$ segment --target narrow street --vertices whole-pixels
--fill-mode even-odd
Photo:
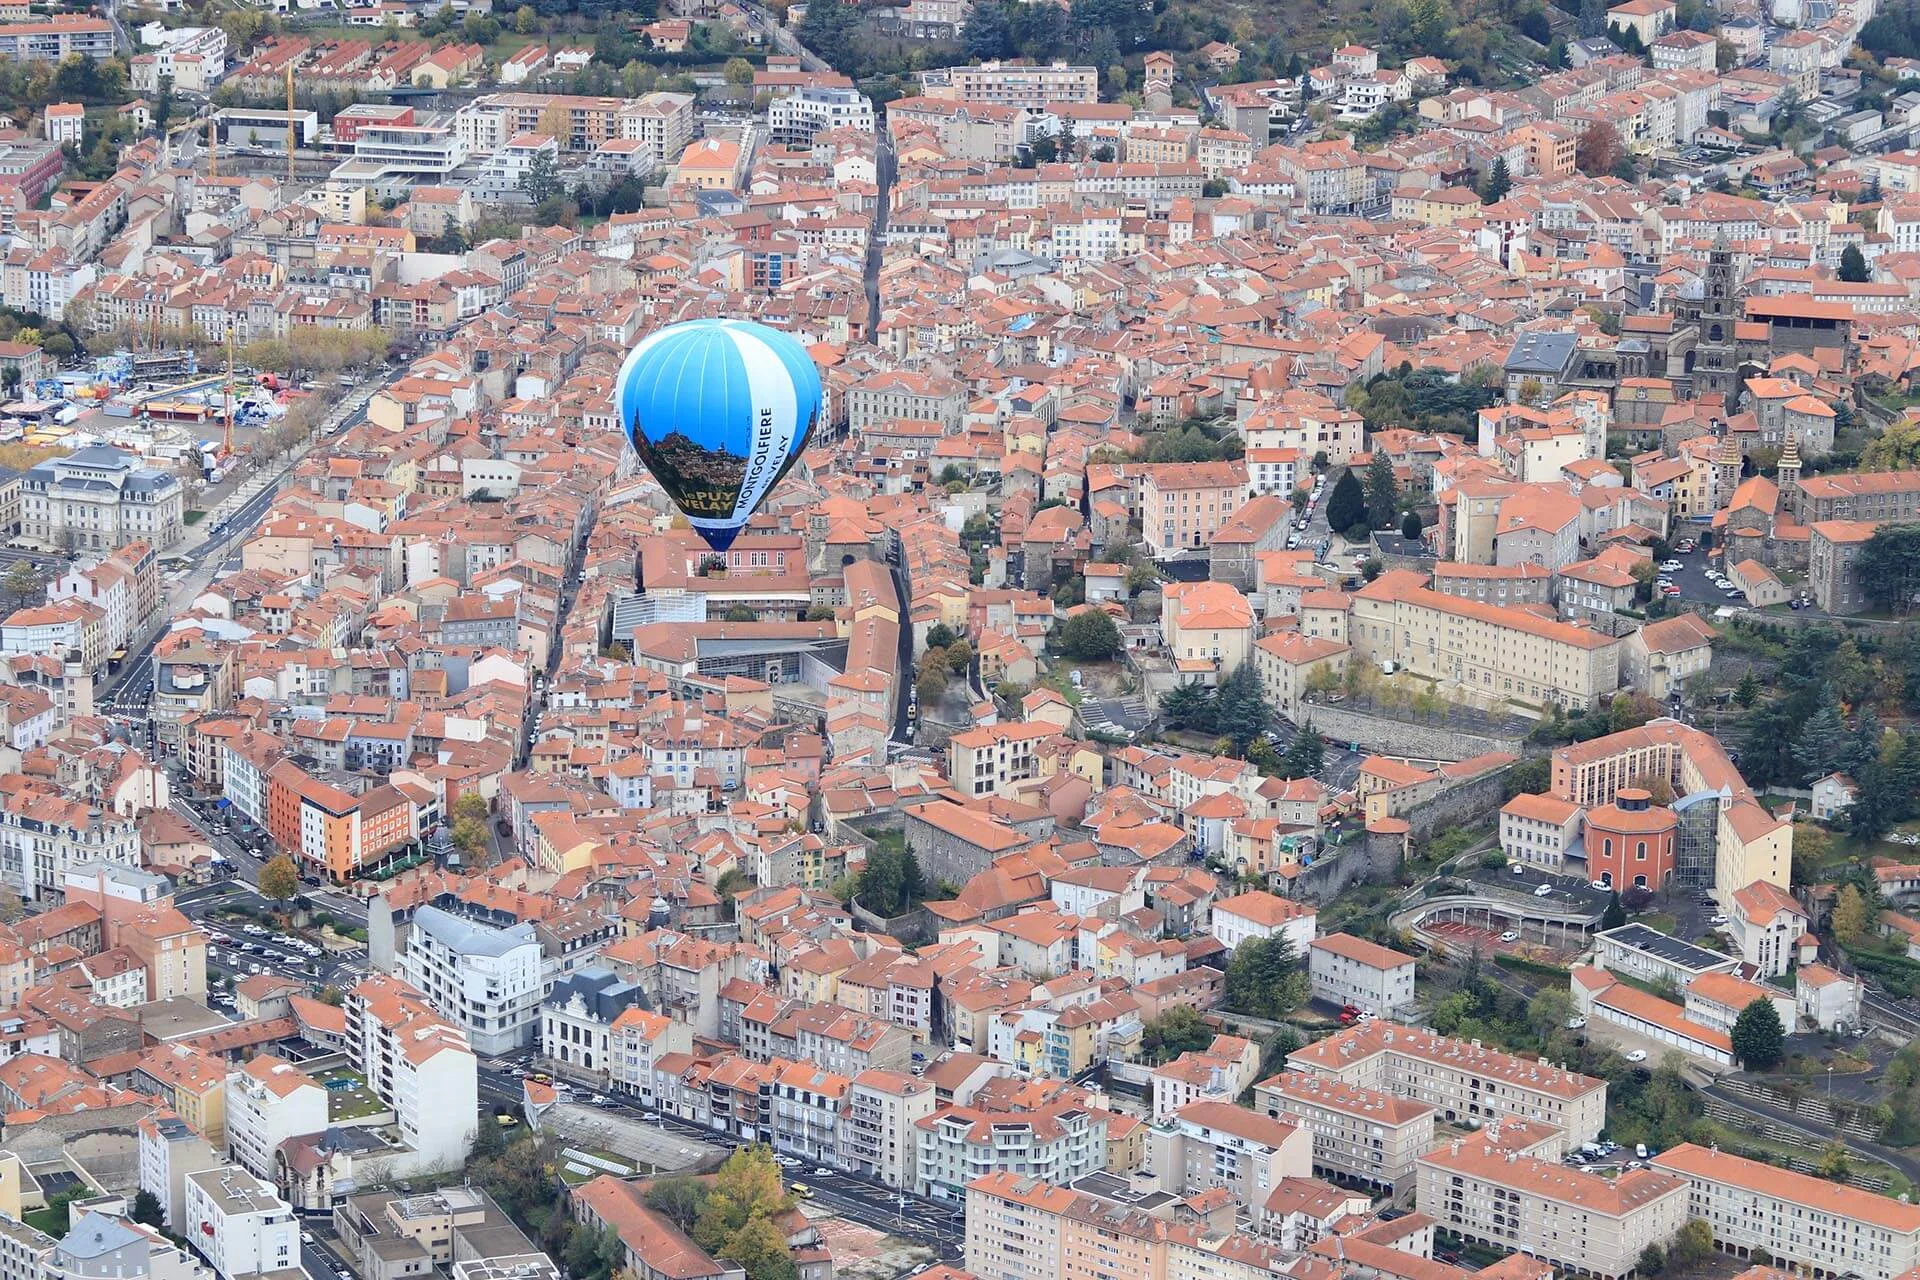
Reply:
[[[885,107],[876,107],[876,192],[873,222],[865,263],[865,282],[869,312],[867,338],[869,343],[877,342],[878,326],[881,314],[880,274],[884,259],[884,238],[886,233],[891,189],[895,177],[896,157],[885,117]]]

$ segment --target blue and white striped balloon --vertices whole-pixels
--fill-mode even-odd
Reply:
[[[728,320],[696,320],[670,326],[645,337],[625,359],[616,380],[616,411],[643,462],[710,547],[724,551],[773,487],[802,452],[823,404],[822,379],[807,350],[792,336],[756,323]]]

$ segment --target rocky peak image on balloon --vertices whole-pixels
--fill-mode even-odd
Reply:
[[[824,402],[820,375],[805,347],[792,336],[753,322],[710,319],[673,324],[644,338],[624,360],[616,381],[616,408],[623,427],[647,469],[686,516],[691,527],[716,551],[724,551],[803,450]]]

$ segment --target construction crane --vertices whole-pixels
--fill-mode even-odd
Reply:
[[[286,108],[287,182],[288,190],[284,195],[284,199],[291,199],[295,182],[295,153],[296,147],[294,69],[291,59],[286,66]]]
[[[227,325],[227,355],[224,400],[225,425],[223,458],[232,458],[233,448],[234,408],[233,404],[234,350],[235,329],[231,322]]]

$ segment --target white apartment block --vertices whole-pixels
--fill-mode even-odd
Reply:
[[[416,1152],[422,1169],[459,1168],[469,1155],[478,1126],[477,1062],[465,1035],[435,1012],[420,991],[392,977],[377,975],[362,981],[348,995],[345,1006],[347,1052],[365,1073],[372,1091],[394,1111],[403,1141]]]
[[[1057,62],[1044,66],[1027,63],[990,61],[976,66],[960,66],[921,72],[922,92],[929,98],[975,103],[989,103],[1011,107],[1042,107],[1056,103],[1097,103],[1100,69],[1089,66],[1075,66]]]
[[[1686,1180],[1652,1169],[1630,1170],[1615,1179],[1498,1149],[1479,1140],[1455,1141],[1420,1158],[1417,1202],[1421,1211],[1464,1240],[1512,1253],[1526,1254],[1600,1280],[1618,1280],[1631,1275],[1647,1245],[1665,1246],[1689,1218]]]
[[[289,1062],[262,1053],[227,1076],[225,1106],[227,1143],[232,1160],[260,1178],[276,1178],[275,1159],[280,1144],[286,1139],[324,1132],[329,1124],[328,1092],[303,1070]]]
[[[207,1141],[175,1114],[156,1112],[143,1118],[138,1125],[139,1189],[151,1193],[161,1205],[164,1225],[177,1235],[186,1235],[186,1180],[189,1174],[220,1168],[225,1163]]]
[[[693,1030],[688,1024],[672,1020],[664,1015],[635,1007],[625,1010],[614,1020],[609,1041],[610,1084],[615,1089],[638,1096],[643,1105],[657,1105],[654,1089],[654,1067],[659,1058],[671,1053],[685,1053],[691,1051]]]
[[[1681,1177],[1688,1189],[1687,1215],[1707,1221],[1720,1248],[1744,1257],[1764,1248],[1776,1265],[1828,1276],[1856,1275],[1866,1280],[1888,1280],[1920,1264],[1920,1206],[1696,1145],[1684,1144],[1654,1156],[1653,1168]]]
[[[1287,1059],[1290,1070],[1316,1074],[1424,1103],[1450,1121],[1477,1120],[1484,1122],[1504,1117],[1546,1122],[1564,1131],[1566,1143],[1575,1147],[1596,1137],[1605,1124],[1606,1081],[1559,1068],[1542,1060],[1530,1060],[1436,1033],[1393,1026],[1378,1020],[1339,1032],[1296,1051]]]
[[[1304,1072],[1287,1071],[1254,1085],[1254,1109],[1274,1118],[1291,1118],[1312,1134],[1313,1174],[1336,1176],[1391,1192],[1412,1184],[1416,1161],[1433,1145],[1435,1112],[1431,1106],[1391,1094]]]
[[[792,147],[810,146],[815,133],[847,127],[870,135],[876,129],[871,99],[856,89],[839,87],[803,85],[773,100],[768,109],[769,129],[774,143]]]
[[[918,1122],[918,1167],[915,1190],[918,1195],[954,1202],[964,1201],[967,1185],[984,1173],[999,1170],[1016,1172],[1061,1185],[1106,1167],[1106,1118],[1076,1106],[1050,1106],[1039,1110],[1013,1113],[989,1113],[972,1108],[954,1107]]]
[[[1567,852],[1579,838],[1584,824],[1584,810],[1574,802],[1549,794],[1526,794],[1515,796],[1500,809],[1499,837],[1501,849],[1510,861],[1556,870],[1562,866]]]
[[[186,1213],[188,1223],[196,1226],[184,1234],[222,1280],[230,1280],[292,1270],[300,1266],[299,1227],[290,1205],[276,1194],[272,1186],[244,1170],[230,1167],[189,1174],[186,1179]]]
[[[694,138],[695,112],[693,95],[667,92],[653,92],[621,108],[617,116],[621,138],[642,143],[646,153],[660,168],[675,162]]]
[[[1314,939],[1317,929],[1317,913],[1315,908],[1258,889],[1215,902],[1212,909],[1210,931],[1230,952],[1246,940],[1283,936],[1289,941],[1296,956],[1304,956]]]
[[[1336,1006],[1350,1006],[1383,1016],[1413,1001],[1415,989],[1415,959],[1391,949],[1344,933],[1336,933],[1314,940],[1307,952],[1312,997]]]
[[[468,920],[433,906],[423,906],[414,914],[406,951],[398,960],[397,974],[422,992],[435,1009],[466,1033],[475,1052],[493,1057],[533,1045],[537,1035],[543,986],[542,951],[531,924],[525,922],[502,928]]]

